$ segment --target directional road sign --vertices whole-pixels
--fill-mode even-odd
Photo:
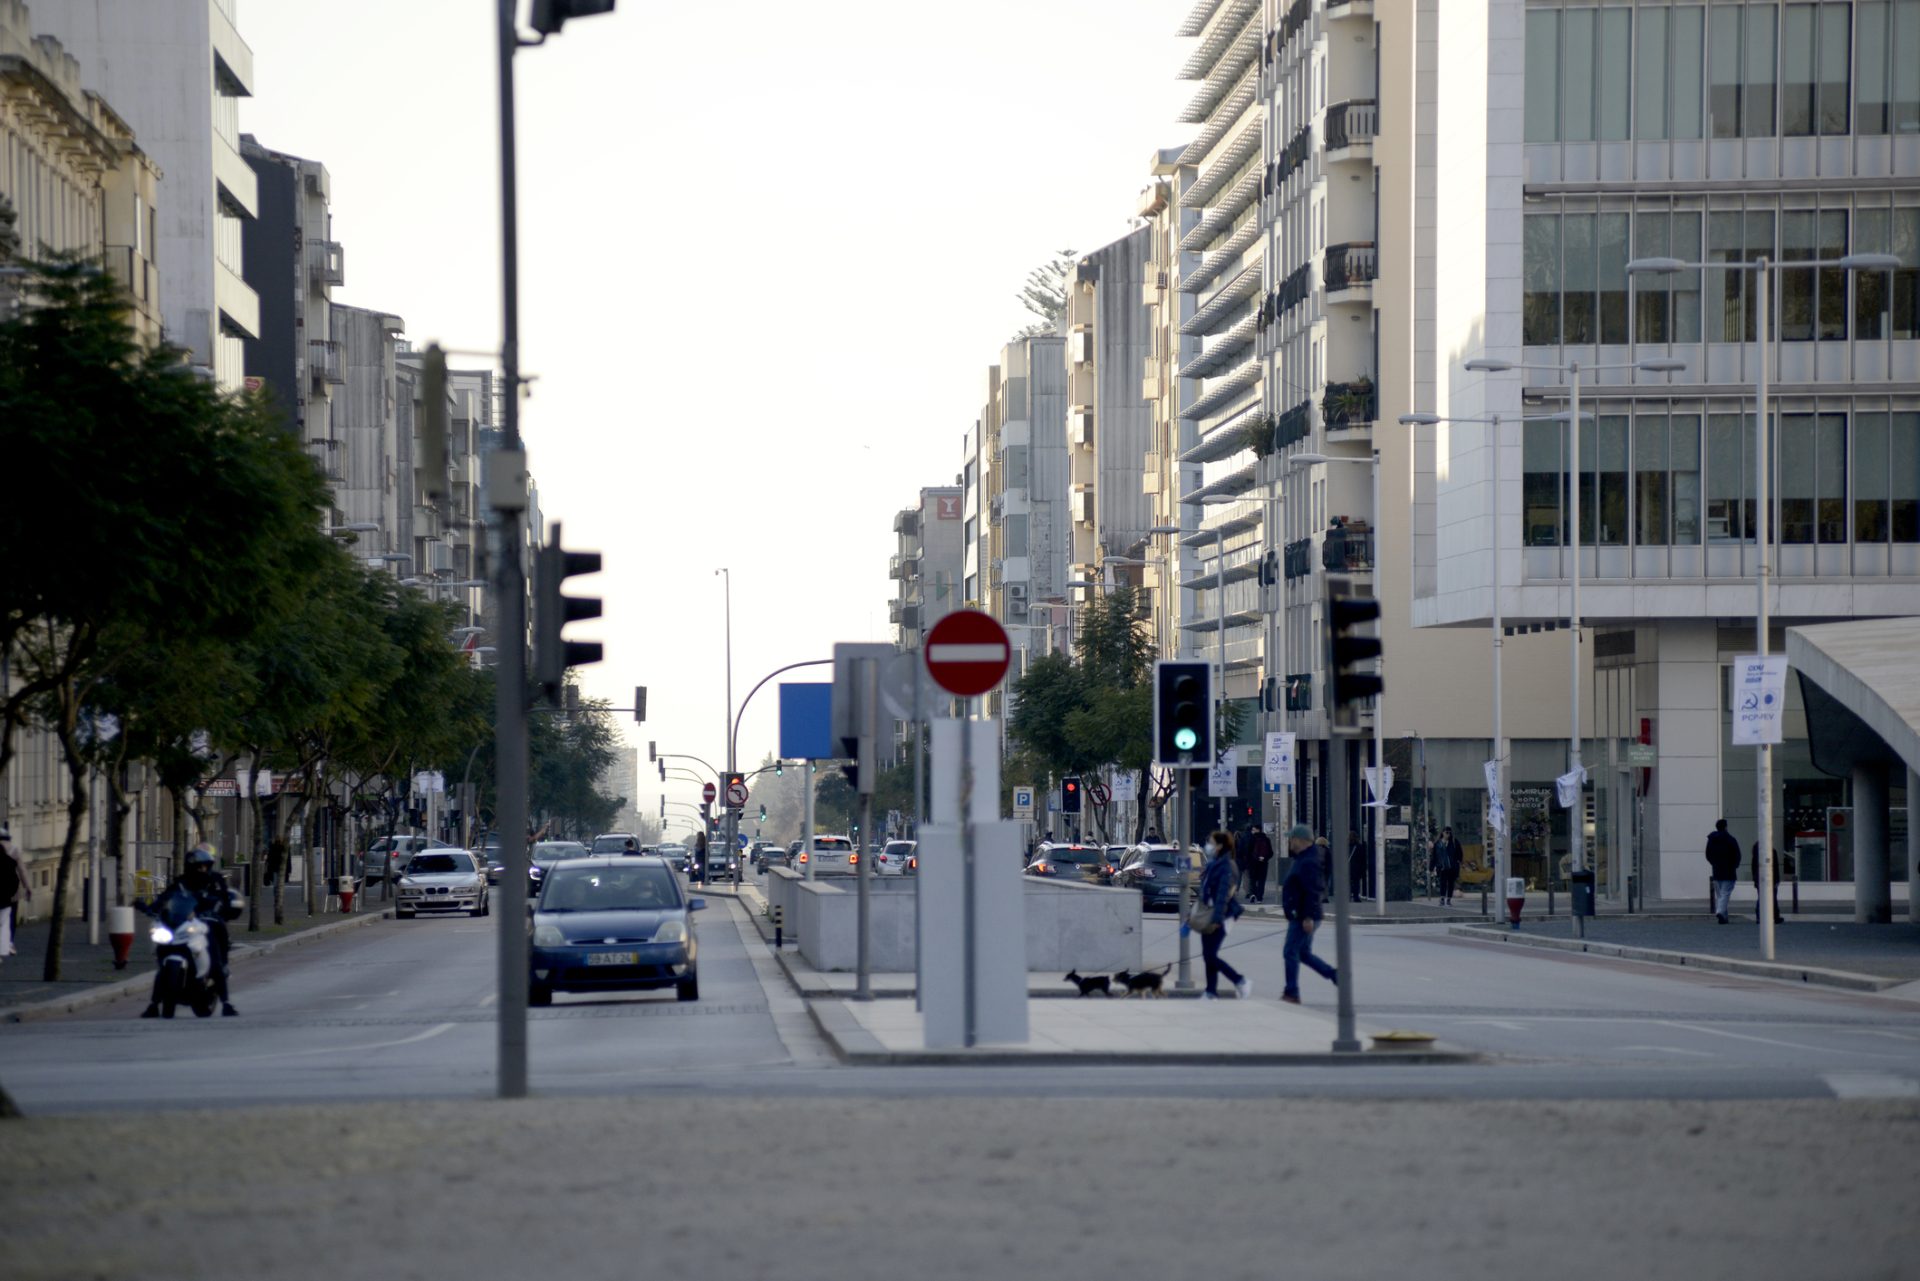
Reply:
[[[1000,623],[981,611],[963,610],[945,615],[928,634],[925,651],[928,674],[939,687],[956,696],[969,697],[984,694],[1002,683],[1009,666],[1012,650],[1006,633]]]
[[[749,798],[749,790],[744,780],[736,780],[729,783],[726,795],[727,805],[734,808],[740,808],[745,806]]]

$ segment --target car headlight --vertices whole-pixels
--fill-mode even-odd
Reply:
[[[686,925],[680,920],[669,920],[662,925],[656,933],[653,939],[654,943],[678,943],[685,942],[687,937]]]
[[[409,878],[403,876],[398,883],[399,887],[404,890],[417,888],[417,883]]]
[[[556,925],[541,925],[536,927],[533,938],[534,944],[538,946],[564,946],[566,940]]]
[[[163,945],[171,942],[174,936],[172,930],[162,924],[156,924],[151,927],[149,934],[152,942]]]

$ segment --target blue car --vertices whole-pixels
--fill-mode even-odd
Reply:
[[[704,899],[687,897],[667,860],[656,857],[598,857],[569,859],[548,865],[535,902],[530,906],[531,954],[529,1001],[536,1006],[551,1005],[554,992],[629,991],[674,987],[681,1002],[698,1000],[697,942],[692,914],[704,908]]]

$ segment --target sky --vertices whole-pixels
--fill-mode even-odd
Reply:
[[[998,350],[1030,317],[1016,299],[1027,272],[1057,250],[1088,251],[1127,233],[1155,151],[1192,137],[1174,118],[1197,87],[1173,79],[1193,44],[1173,37],[1192,0],[814,0],[732,0],[727,4],[621,0],[614,14],[572,21],[557,38],[516,58],[519,156],[523,430],[546,519],[563,521],[567,546],[602,551],[605,571],[572,587],[604,598],[604,618],[567,634],[604,641],[607,661],[580,671],[586,693],[627,707],[637,684],[649,688],[647,724],[623,726],[641,752],[640,811],[697,797],[698,785],[647,774],[646,743],[725,766],[727,639],[723,566],[730,570],[734,699],[780,665],[829,656],[835,641],[889,640],[891,518],[926,486],[953,483]],[[255,55],[254,96],[241,104],[241,127],[266,146],[325,162],[347,277],[334,300],[403,315],[410,340],[477,354],[497,350],[500,337],[498,124],[492,0],[239,0],[239,29]],[[740,718],[743,769],[777,748],[777,697],[770,683]]]

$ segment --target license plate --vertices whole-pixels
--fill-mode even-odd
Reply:
[[[637,952],[604,952],[591,954],[587,958],[589,966],[629,966],[636,965],[638,961]]]

